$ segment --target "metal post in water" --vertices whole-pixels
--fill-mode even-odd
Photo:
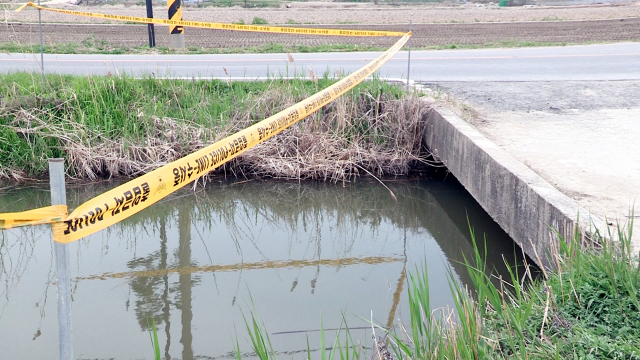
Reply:
[[[41,18],[41,11],[42,10],[38,9],[39,21],[40,45],[41,55],[41,70],[42,74],[43,90],[44,92],[45,78],[44,70],[43,53],[43,34]],[[40,0],[38,0],[38,6],[40,6]]]
[[[73,341],[71,311],[71,294],[69,245],[59,243],[54,241],[54,247],[56,263],[58,302],[59,345],[59,360],[73,360]],[[64,168],[64,159],[57,158],[48,160],[50,177],[51,205],[66,205],[65,173]]]
[[[411,36],[408,41],[408,62],[407,81],[407,93],[409,93],[409,89],[410,67],[410,62],[411,44]],[[410,19],[409,32],[411,32],[412,28],[412,22]]]
[[[181,318],[182,332],[180,342],[183,346],[182,355],[182,359],[193,359],[194,356],[192,342],[193,344],[192,323],[193,316],[192,305],[192,278],[191,273],[186,273],[179,276],[181,306]],[[191,266],[191,215],[190,210],[183,207],[178,209],[179,257],[179,265],[181,269],[187,268]]]

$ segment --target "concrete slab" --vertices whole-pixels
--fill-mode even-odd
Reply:
[[[487,212],[537,264],[547,267],[551,265],[546,254],[557,248],[557,236],[553,229],[557,229],[562,236],[567,237],[572,233],[579,213],[583,228],[593,227],[604,230],[605,226],[601,219],[589,216],[585,210],[580,208],[577,203],[559,191],[526,166],[481,134],[475,128],[458,117],[451,110],[444,108],[435,108],[428,113],[427,125],[425,131],[425,143],[436,158],[440,160]]]
[[[614,224],[626,225],[629,221],[634,204],[640,201],[640,107],[631,109],[605,109],[564,114],[555,114],[543,112],[497,114],[492,117],[493,121],[485,122],[479,125],[478,129],[497,144],[533,170],[562,192],[576,201],[591,213]],[[640,235],[640,220],[634,224],[636,234]]]
[[[497,171],[485,164],[484,182],[489,180],[501,187],[501,176],[516,176],[526,189],[532,189],[534,183],[545,182],[544,193],[553,194],[552,199],[545,197],[543,202],[524,203],[524,206],[542,206],[547,203],[561,212],[550,217],[541,213],[523,213],[513,205],[514,211],[534,222],[572,221],[580,211],[581,217],[588,213],[594,215],[591,220],[604,219],[611,225],[626,225],[630,223],[631,210],[636,203],[640,203],[640,99],[632,95],[640,83],[634,82],[562,82],[438,84],[442,90],[454,95],[456,100],[448,102],[453,108],[469,110],[464,123],[466,136],[475,143],[480,136],[485,139],[479,142],[492,144],[502,155],[488,155],[505,169]],[[516,229],[508,230],[508,226],[520,226],[532,232],[526,224],[518,225],[506,219],[499,220],[500,214],[492,215],[517,242],[527,241],[525,234],[518,235]],[[636,254],[640,249],[640,206],[635,215],[633,247]],[[438,109],[452,126],[460,128],[457,120],[451,121],[452,112]],[[435,147],[450,146],[443,143],[427,137]],[[477,166],[469,159],[460,159],[467,166]],[[446,161],[458,161],[451,155],[447,155]],[[533,232],[529,236],[545,236]],[[481,196],[471,193],[480,202]],[[478,134],[470,137],[470,131]],[[524,239],[515,239],[514,234]],[[503,197],[500,202],[509,201]],[[513,165],[512,160],[521,165]],[[449,169],[458,177],[456,171]]]

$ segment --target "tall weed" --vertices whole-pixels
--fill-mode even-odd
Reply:
[[[640,265],[637,258],[630,254],[631,223],[626,231],[619,225],[616,233],[605,237],[598,233],[594,234],[597,246],[587,245],[577,230],[571,239],[560,237],[559,248],[552,262],[561,266],[540,279],[534,279],[530,268],[526,265],[524,274],[518,274],[518,268],[509,267],[509,279],[493,278],[486,273],[483,253],[487,252],[486,245],[479,246],[472,231],[476,259],[467,260],[467,266],[475,291],[468,292],[449,274],[450,289],[454,297],[455,309],[440,316],[430,308],[426,265],[409,278],[409,299],[411,311],[411,329],[393,335],[397,358],[410,359],[538,359],[545,358],[640,359],[640,310],[638,306]],[[621,242],[612,242],[615,234]]]

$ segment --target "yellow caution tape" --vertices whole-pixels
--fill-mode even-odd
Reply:
[[[54,206],[50,206],[17,213],[4,213],[0,214],[0,230],[13,228],[22,226],[55,223],[61,223],[67,216],[67,205],[56,205]]]
[[[163,19],[128,16],[102,14],[98,13],[83,12],[38,6],[32,2],[29,2],[16,9],[18,13],[28,6],[36,8],[40,10],[51,11],[66,14],[111,20],[163,25],[192,27],[209,29],[272,33],[314,35],[343,36],[382,37],[380,36],[393,37],[402,36],[406,34],[402,32],[361,30],[335,29],[305,28],[247,25],[217,23],[193,21],[183,21]]]
[[[61,243],[68,243],[89,235],[114,224],[144,209],[251,148],[266,140],[313,113],[354,87],[376,71],[398,51],[409,40],[410,32],[401,38],[387,51],[354,73],[306,99],[272,116],[211,145],[117,187],[84,203],[74,210],[63,222],[54,224],[54,240]]]
[[[82,12],[42,7],[30,2],[15,10],[19,12],[28,6],[43,10],[113,20],[214,29],[292,34],[345,36],[403,36],[393,46],[380,56],[354,73],[308,98],[264,120],[200,150],[117,187],[84,203],[67,216],[67,207],[62,205],[46,207],[18,213],[10,213],[0,214],[0,230],[20,226],[53,223],[54,240],[61,243],[69,243],[108,227],[144,209],[188,184],[192,181],[236,157],[247,150],[266,140],[313,113],[353,88],[377,70],[396,53],[409,39],[411,33],[381,31],[297,28],[245,25],[238,25],[189,21],[180,21]]]

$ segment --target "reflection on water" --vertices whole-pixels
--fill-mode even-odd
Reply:
[[[407,321],[408,309],[405,285],[407,274],[426,260],[429,270],[432,305],[441,308],[452,304],[446,274],[450,268],[460,282],[469,283],[461,262],[472,255],[467,218],[477,234],[485,234],[490,243],[490,262],[503,272],[501,253],[513,260],[514,244],[457,183],[417,180],[386,183],[397,196],[397,203],[380,184],[362,181],[352,184],[301,183],[266,181],[214,182],[196,193],[183,191],[113,227],[71,245],[74,335],[76,358],[152,359],[148,332],[151,319],[155,321],[165,359],[200,359],[233,358],[232,351],[237,338],[241,351],[251,357],[243,317],[255,310],[270,332],[273,345],[282,356],[305,357],[308,337],[311,350],[319,348],[321,320],[329,339],[335,335],[345,316],[354,337],[367,346],[370,341],[368,318],[388,327]],[[0,305],[0,352],[3,358],[57,358],[57,326],[51,233],[47,226],[0,232],[0,279],[2,283]],[[49,197],[45,188],[29,188],[0,193],[0,211],[16,211],[46,205]],[[68,202],[71,208],[106,189],[105,185],[68,189]]]

